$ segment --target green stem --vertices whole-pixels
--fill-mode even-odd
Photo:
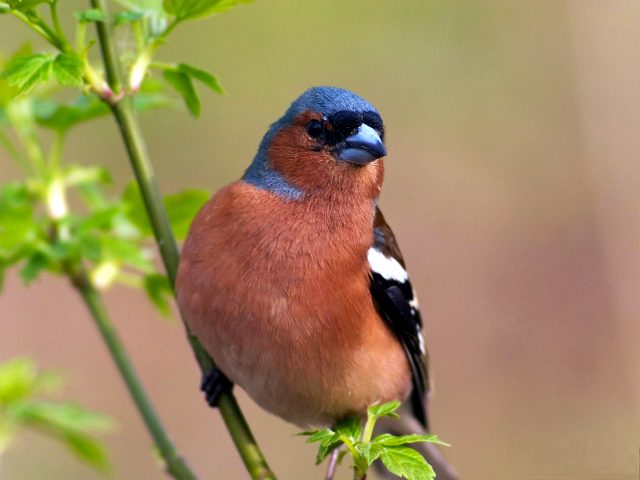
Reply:
[[[63,52],[64,47],[51,29],[38,16],[35,23],[26,15],[22,12],[18,10],[12,10],[11,13],[20,20],[45,39],[49,43]]]
[[[179,254],[177,246],[157,184],[156,178],[130,98],[126,98],[110,106],[117,123],[139,186],[170,283],[174,288],[179,260]],[[219,410],[241,457],[252,478],[258,480],[275,480],[275,476],[271,471],[233,396],[230,392],[222,395],[219,404]],[[119,92],[123,85],[120,70],[120,64],[110,30],[103,21],[97,24],[99,42],[108,80],[114,92]],[[215,366],[195,336],[191,334],[186,324],[187,336],[203,374],[207,373]],[[90,0],[92,7],[106,13],[104,0]]]
[[[64,136],[61,132],[56,132],[52,141],[49,152],[49,160],[48,162],[49,166],[48,170],[58,173],[60,166],[62,153],[62,149],[64,141]]]
[[[146,426],[154,440],[156,446],[165,462],[168,473],[174,478],[180,480],[196,480],[197,478],[186,463],[180,456],[171,442],[132,365],[131,361],[108,316],[99,293],[91,284],[85,270],[81,268],[76,268],[69,271],[72,282],[81,295],[92,316],[113,359]]]
[[[375,416],[369,415],[366,421],[364,431],[362,437],[362,442],[369,443],[371,440],[377,419]]]
[[[67,51],[71,50],[71,46],[65,36],[59,20],[57,9],[58,0],[49,3],[51,16],[57,38],[63,47],[62,50]]]
[[[25,172],[29,173],[33,173],[33,168],[25,158],[20,152],[13,144],[11,140],[4,132],[0,131],[0,143],[7,152]]]

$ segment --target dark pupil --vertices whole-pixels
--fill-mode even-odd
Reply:
[[[322,123],[317,120],[311,120],[307,126],[307,131],[308,133],[311,137],[316,138],[320,136],[323,132],[323,128]]]

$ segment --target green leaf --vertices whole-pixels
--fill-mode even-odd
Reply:
[[[309,436],[306,443],[311,443],[320,442],[319,450],[316,456],[316,464],[322,463],[328,454],[344,443],[340,438],[340,434],[330,429],[326,428],[321,430],[304,432],[301,434]]]
[[[386,468],[392,473],[408,480],[431,480],[435,479],[435,473],[433,469],[419,453],[411,448],[399,446],[397,447],[387,447],[381,452],[380,457]]]
[[[183,240],[186,238],[189,228],[195,216],[201,208],[210,198],[210,193],[205,190],[188,189],[176,194],[166,196],[164,201],[168,216],[176,239]]]
[[[83,95],[67,104],[61,104],[52,100],[46,100],[38,99],[33,102],[36,121],[42,126],[62,133],[79,124],[108,115],[110,111],[107,105],[94,95]],[[153,92],[139,92],[134,99],[134,106],[138,112],[167,107],[171,106],[171,101],[161,94]]]
[[[210,196],[208,191],[191,189],[165,197],[164,201],[172,228],[177,239],[182,240],[185,238],[191,223],[196,214]],[[124,202],[126,216],[137,229],[145,236],[151,236],[153,232],[149,223],[145,208],[137,186],[133,181],[125,190],[122,197]]]
[[[89,434],[105,431],[112,429],[112,420],[104,415],[86,410],[74,404],[32,400],[31,397],[40,392],[59,386],[61,382],[58,376],[39,372],[33,360],[26,358],[17,358],[0,365],[0,451],[20,427],[32,427],[61,441],[76,454],[79,458],[100,471],[108,471],[109,463],[101,443]]]
[[[78,21],[82,23],[97,22],[102,22],[106,21],[106,17],[102,11],[98,9],[90,9],[86,10],[80,11],[75,11],[74,15]]]
[[[47,374],[39,373],[34,361],[25,357],[19,357],[0,364],[0,405],[7,405],[11,404],[45,390],[52,390],[57,388],[61,385],[61,380],[57,375],[46,373]]]
[[[120,205],[113,206],[110,206],[99,209],[92,212],[77,223],[77,235],[82,237],[83,236],[88,235],[95,230],[108,230],[112,227],[115,216],[121,213],[122,209]]]
[[[11,7],[9,4],[2,2],[0,2],[0,14],[8,13],[11,11]]]
[[[40,252],[37,252],[30,256],[26,264],[20,271],[20,276],[25,285],[29,285],[32,281],[36,279],[40,272],[45,269],[49,266],[49,262],[47,256]]]
[[[27,425],[34,426],[49,433],[58,438],[80,459],[99,471],[107,471],[111,468],[101,442],[89,435],[93,432],[108,431],[114,427],[111,419],[105,415],[89,411],[79,406],[68,403],[57,403],[41,401],[27,404],[18,410],[17,414],[20,420]]]
[[[178,70],[163,70],[163,76],[165,79],[182,97],[188,110],[192,116],[197,117],[199,116],[201,108],[199,98],[192,81],[191,77],[187,74]]]
[[[169,108],[174,106],[174,102],[169,98],[162,94],[158,93],[147,93],[142,91],[137,93],[133,99],[134,108],[139,112],[144,112],[150,110]],[[147,83],[146,80],[143,85]]]
[[[117,0],[117,2],[132,11],[147,14],[160,14],[164,13],[162,6],[162,0]]]
[[[378,459],[384,449],[382,445],[374,443],[359,443],[355,445],[355,447],[359,454],[366,460],[368,465],[371,465],[374,461]]]
[[[209,16],[225,11],[236,6],[236,5],[249,3],[253,0],[163,0],[163,9],[168,13],[175,16],[180,21],[191,19],[203,18]]]
[[[99,472],[110,472],[112,468],[102,442],[88,435],[75,433],[66,433],[60,437],[70,450],[80,459]]]
[[[50,100],[38,100],[34,102],[34,113],[37,121],[40,125],[63,133],[72,127],[80,123],[88,121],[109,114],[109,108],[95,96],[80,96],[72,102],[66,105],[62,105]]]
[[[357,416],[351,416],[339,420],[336,424],[335,429],[338,434],[346,437],[353,443],[357,442],[360,439],[362,422],[361,418]]]
[[[337,439],[337,440],[331,443],[321,444],[317,453],[315,461],[317,465],[321,464],[329,454],[333,452],[336,448],[340,447],[343,443],[341,440]]]
[[[73,433],[106,432],[112,430],[113,426],[113,422],[111,418],[103,414],[87,410],[80,406],[72,403],[56,403],[49,401],[39,401],[29,403],[18,411],[19,416],[24,420],[28,422],[35,423],[57,429],[60,431]]]
[[[424,435],[416,434],[397,436],[386,433],[373,438],[372,443],[377,443],[386,446],[397,446],[407,444],[425,442],[432,443],[444,446],[450,446],[449,444],[439,439],[437,435],[431,434]]]
[[[20,94],[25,94],[32,90],[37,84],[45,82],[50,78],[52,70],[53,56],[49,54],[34,54],[36,55],[21,56],[16,58],[9,62],[1,76],[7,79],[8,84],[17,88]]]
[[[337,433],[328,428],[318,430],[314,431],[306,431],[301,433],[301,435],[309,436],[305,443],[312,443],[319,442],[323,443],[333,438]]]
[[[0,186],[0,262],[15,256],[36,239],[38,231],[35,221],[33,208],[28,190],[24,184],[17,182],[11,182]]]
[[[63,53],[57,56],[52,64],[53,74],[61,85],[70,86],[79,86],[83,85],[83,71],[84,65],[82,59],[75,54]]]
[[[368,409],[368,416],[371,418],[379,418],[387,416],[398,418],[398,415],[394,412],[401,406],[401,402],[397,401],[393,401],[383,404],[372,405]]]
[[[12,9],[21,11],[25,12],[33,9],[40,4],[45,3],[51,3],[51,0],[6,0],[6,2],[10,7]]]
[[[98,166],[70,165],[64,172],[64,183],[68,186],[76,186],[86,184],[110,184],[112,180],[110,173],[106,168]]]
[[[225,93],[224,89],[221,84],[218,77],[210,73],[187,64],[182,63],[178,65],[178,70],[201,82],[212,90],[218,93],[223,94]]]
[[[147,294],[154,305],[155,305],[162,315],[167,316],[170,314],[170,309],[169,302],[172,297],[172,290],[170,284],[166,275],[156,273],[150,274],[144,276],[144,287]]]
[[[99,241],[103,259],[108,260],[112,260],[124,264],[130,265],[143,271],[148,272],[153,270],[153,264],[150,259],[148,253],[138,244],[129,240],[112,236],[104,236]]]
[[[115,16],[115,20],[114,24],[116,27],[121,25],[139,20],[144,17],[144,14],[141,12],[124,11],[116,14]]]

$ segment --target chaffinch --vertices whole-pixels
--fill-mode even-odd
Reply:
[[[241,179],[219,190],[195,217],[183,248],[177,282],[177,299],[188,325],[219,367],[202,383],[210,404],[215,405],[222,390],[238,383],[262,408],[300,426],[333,424],[336,420],[351,414],[365,415],[369,404],[406,399],[414,418],[411,431],[428,428],[426,398],[429,387],[426,352],[418,306],[397,242],[377,203],[383,178],[384,128],[381,116],[370,103],[350,91],[332,87],[315,87],[304,92],[266,133],[253,161]],[[429,460],[445,479],[449,467],[439,465],[439,453],[427,444]]]

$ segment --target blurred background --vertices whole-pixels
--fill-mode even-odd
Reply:
[[[640,3],[632,0],[538,0],[534,1],[368,0],[305,2],[263,0],[179,29],[159,58],[184,60],[218,73],[229,95],[203,94],[203,117],[196,122],[183,111],[165,111],[143,116],[143,124],[162,190],[168,193],[191,187],[217,189],[241,176],[268,127],[307,86],[327,84],[353,89],[376,105],[386,122],[389,155],[381,204],[402,245],[423,308],[436,388],[431,415],[434,432],[453,445],[445,453],[466,479],[637,480],[640,443],[640,109]],[[11,274],[0,297],[0,362],[21,354],[34,356],[42,367],[61,371],[69,383],[65,395],[117,418],[119,426],[107,439],[118,479],[165,479],[149,452],[151,442],[79,298],[62,279],[43,278],[27,289]],[[206,407],[198,390],[199,374],[178,321],[162,321],[139,291],[117,288],[107,293],[108,306],[150,393],[177,444],[203,479],[241,479],[247,476],[218,415]],[[236,391],[250,423],[271,464],[281,479],[323,478],[325,468],[312,466],[316,448],[293,436],[297,429],[261,411],[240,391]],[[0,479],[89,479],[98,477],[48,439],[26,433],[0,460]],[[106,164],[115,173],[116,193],[131,179],[128,163],[110,117],[82,126],[71,136],[64,152],[69,161]],[[0,18],[0,49],[9,54],[30,34],[18,22]],[[0,151],[0,181],[18,174],[4,153]],[[69,9],[85,8],[84,2],[72,0]],[[340,479],[350,478],[344,467]]]

